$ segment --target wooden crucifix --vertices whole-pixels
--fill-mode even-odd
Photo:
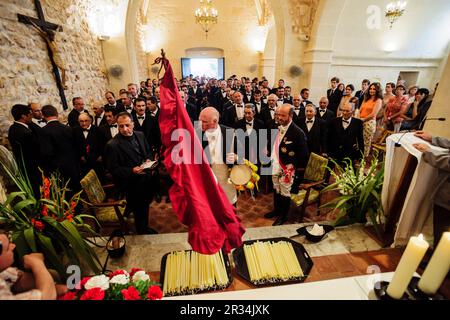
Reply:
[[[38,15],[38,19],[20,14],[18,14],[18,18],[19,22],[31,25],[36,29],[44,40],[45,40],[48,53],[52,66],[53,71],[61,100],[62,105],[64,110],[68,110],[68,107],[64,91],[65,87],[65,82],[66,78],[65,73],[65,69],[59,56],[57,50],[55,40],[55,35],[57,31],[62,31],[62,27],[47,21],[45,19],[41,5],[40,0],[34,0],[36,10]],[[62,80],[59,71],[61,68],[62,76]]]

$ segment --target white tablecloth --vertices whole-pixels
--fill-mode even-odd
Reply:
[[[381,281],[391,281],[394,271],[387,273],[375,273],[367,275],[314,282],[263,288],[246,290],[231,291],[216,293],[210,293],[171,297],[165,297],[164,300],[372,300],[377,299],[373,289],[376,282]]]
[[[398,186],[399,181],[404,169],[406,160],[410,154],[417,158],[418,163],[405,199],[405,203],[402,209],[394,238],[393,246],[401,246],[406,245],[411,236],[423,233],[427,240],[432,244],[432,229],[431,222],[432,204],[430,194],[433,185],[436,181],[438,170],[421,160],[421,152],[412,146],[415,143],[424,143],[430,145],[433,152],[449,152],[445,149],[431,145],[419,138],[415,137],[413,133],[399,134],[390,135],[386,140],[385,174],[382,195],[382,202],[385,213],[389,214],[390,207]],[[400,142],[400,147],[395,146],[396,142]]]

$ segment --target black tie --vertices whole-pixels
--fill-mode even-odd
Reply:
[[[343,118],[342,122],[349,124],[349,121],[348,120],[344,120]]]
[[[140,119],[144,119],[146,117],[142,116],[138,116],[137,118]]]
[[[307,120],[306,123],[313,123],[313,120]]]
[[[322,113],[323,113],[327,110],[320,109],[319,112]]]
[[[132,107],[128,106],[127,108],[126,106],[126,110],[132,110]]]
[[[89,129],[83,129],[83,132],[89,132]]]
[[[244,107],[241,105],[236,105],[236,107]]]
[[[252,126],[253,123],[251,122],[246,122],[246,124]]]
[[[46,123],[46,121],[44,120],[38,120],[38,123]]]
[[[117,124],[113,124],[113,125],[108,126],[111,128],[113,128],[111,127],[117,128]]]

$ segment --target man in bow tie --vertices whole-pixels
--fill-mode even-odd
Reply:
[[[236,91],[233,95],[233,100],[234,104],[226,109],[224,112],[224,117],[223,124],[230,127],[235,128],[236,126],[237,121],[243,119],[244,117],[244,106],[242,93],[238,91]]]
[[[294,108],[294,112],[293,119],[294,123],[299,124],[298,121],[299,118],[304,118],[305,116],[305,107],[301,104],[302,100],[301,96],[299,95],[292,97],[292,100]]]
[[[32,121],[33,123],[41,128],[45,126],[46,124],[46,122],[42,115],[41,106],[39,103],[35,103],[33,102],[29,104],[30,109],[31,107],[32,115]]]
[[[270,94],[268,98],[268,103],[266,107],[262,108],[261,113],[261,117],[267,128],[271,127],[270,126],[270,123],[274,121],[275,115],[275,111],[277,107],[277,103],[278,99],[277,95],[273,94]]]
[[[118,113],[118,111],[123,108],[123,106],[121,100],[119,101],[116,100],[115,97],[114,93],[111,91],[107,91],[105,94],[105,98],[107,101],[107,102],[104,106],[105,109],[116,109]]]
[[[340,78],[334,77],[333,77],[330,82],[331,82],[331,88],[327,90],[327,96],[329,103],[329,104],[328,108],[336,114],[337,110],[343,95],[343,92],[338,89],[339,79]]]
[[[357,160],[361,159],[364,150],[363,127],[363,122],[359,119],[352,117],[354,105],[348,102],[341,106],[342,117],[335,118],[330,122],[328,132],[328,149],[329,155],[337,161],[340,162],[347,157],[353,160]]]
[[[110,109],[106,109],[105,111],[105,115],[104,116],[107,122],[108,123],[104,125],[100,127],[99,126],[99,130],[101,145],[102,154],[103,154],[106,144],[106,143],[118,134],[118,128],[116,120],[117,111],[114,107]]]
[[[245,104],[244,111],[244,119],[239,120],[236,125],[236,134],[238,141],[240,141],[243,146],[244,144],[245,152],[244,157],[251,162],[259,167],[260,161],[259,162],[260,151],[264,150],[266,143],[266,139],[260,139],[260,132],[264,127],[264,123],[260,120],[255,117],[255,106],[252,104]]]
[[[78,152],[80,161],[81,175],[83,176],[87,174],[91,169],[95,170],[99,178],[102,179],[103,175],[102,166],[102,150],[99,131],[92,123],[92,118],[88,114],[82,113],[79,117],[79,127],[74,127],[74,134],[76,143],[78,147]]]
[[[319,102],[319,106],[317,114],[317,117],[325,121],[327,125],[328,126],[331,120],[335,118],[335,113],[327,108],[328,106],[328,99],[325,97],[321,97],[320,101]]]
[[[85,104],[83,98],[79,97],[75,97],[72,99],[73,107],[74,107],[71,111],[68,116],[68,125],[73,128],[78,126],[79,125],[78,120],[79,115],[82,113],[88,113],[88,112],[85,108]]]
[[[305,109],[305,117],[301,118],[296,122],[299,126],[306,134],[309,152],[313,152],[319,155],[326,156],[327,140],[327,134],[326,130],[327,130],[325,121],[321,119],[316,116],[316,107],[312,104],[308,104]]]
[[[94,101],[92,105],[92,109],[94,114],[94,121],[93,126],[94,124],[97,128],[101,126],[106,124],[107,122],[104,116],[104,106],[102,102],[100,101]]]
[[[304,132],[292,121],[294,111],[292,105],[285,104],[278,108],[276,117],[279,124],[279,130],[274,142],[271,154],[272,160],[272,179],[274,190],[274,210],[264,216],[268,218],[278,217],[272,225],[282,225],[287,221],[290,208],[291,196],[291,189],[293,186],[297,168],[306,167],[308,153],[308,149]]]
[[[118,110],[119,114],[121,112],[127,111],[130,115],[133,111],[133,104],[131,99],[128,93],[126,92],[124,92],[120,94],[122,104],[120,108]]]

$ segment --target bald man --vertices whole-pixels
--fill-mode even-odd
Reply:
[[[294,112],[294,107],[289,104],[284,104],[276,110],[276,119],[279,125],[277,135],[271,152],[272,162],[272,179],[274,190],[274,210],[264,216],[268,218],[278,217],[273,224],[274,226],[284,224],[288,219],[288,214],[290,209],[291,195],[291,188],[293,187],[295,175],[298,168],[306,166],[308,154],[308,150],[305,133],[292,121]]]
[[[327,125],[328,125],[333,118],[335,118],[335,113],[332,111],[328,109],[329,100],[325,97],[322,97],[319,102],[319,107],[317,111],[317,117],[325,121]]]
[[[95,170],[100,179],[102,179],[104,174],[102,168],[102,160],[101,156],[102,150],[101,134],[99,132],[97,127],[93,125],[91,116],[86,113],[81,113],[78,118],[79,126],[74,128],[74,133],[75,139],[78,149],[81,172],[82,176],[86,175],[91,169]]]
[[[229,180],[229,169],[228,165],[234,164],[236,157],[234,151],[236,147],[234,131],[233,129],[225,126],[219,125],[219,120],[220,116],[218,111],[213,107],[207,107],[200,112],[199,119],[201,123],[202,135],[202,145],[209,162],[212,170],[231,204],[235,205],[237,201],[237,195],[235,187]]]

